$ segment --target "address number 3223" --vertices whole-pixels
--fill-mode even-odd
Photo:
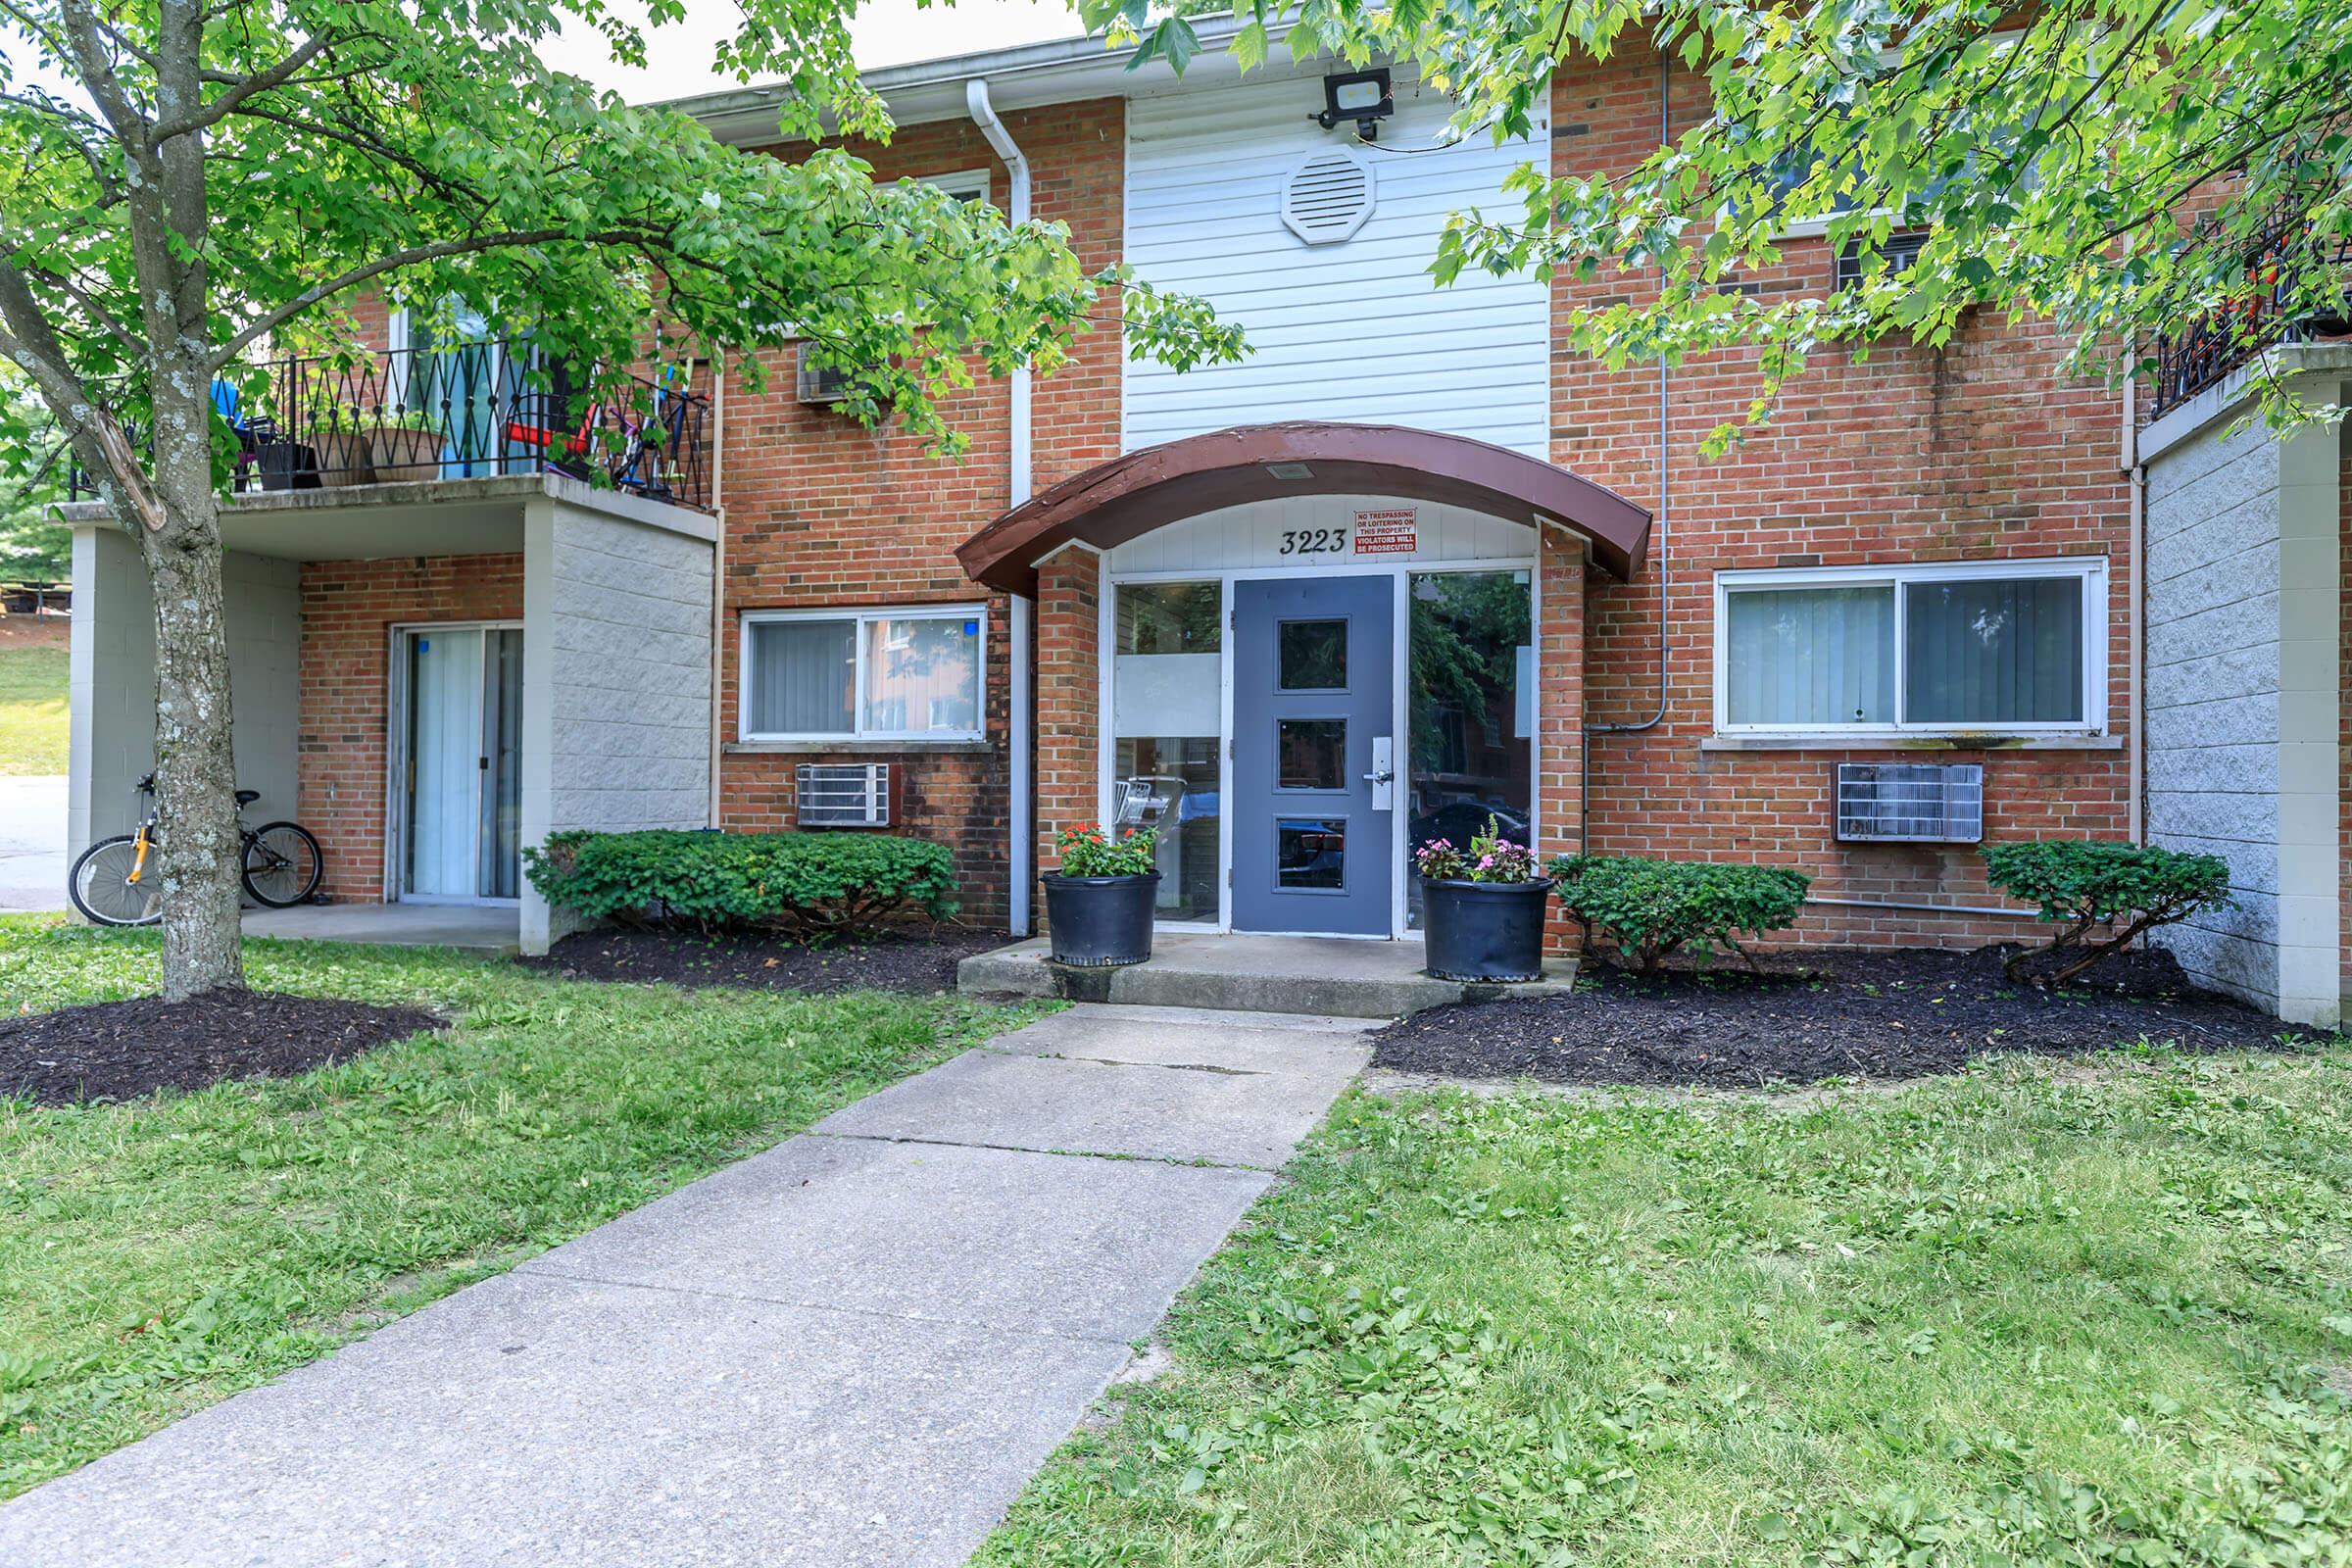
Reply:
[[[1311,528],[1283,531],[1278,554],[1285,556],[1296,556],[1341,553],[1347,548],[1348,534],[1345,528]]]

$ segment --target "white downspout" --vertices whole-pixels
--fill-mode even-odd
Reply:
[[[2146,471],[2139,453],[2136,402],[2136,374],[2131,369],[2136,349],[2135,339],[2127,345],[2126,371],[2122,392],[2120,465],[2128,476],[2129,498],[2128,545],[2130,583],[2128,624],[2128,736],[2129,840],[2134,844],[2146,844],[2145,643]]]
[[[1017,936],[1029,932],[1034,845],[1033,812],[1034,673],[1032,652],[1035,605],[1029,597],[1010,595],[1008,641],[1009,671],[1007,786],[1008,790],[1008,929]],[[1029,163],[992,107],[986,79],[975,77],[966,82],[968,114],[1008,172],[1007,218],[1017,225],[1031,217],[1031,178]],[[1030,500],[1033,484],[1033,406],[1030,370],[1025,366],[1014,368],[1009,377],[1007,508],[1016,508]]]
[[[727,366],[722,353],[711,354],[713,420],[710,451],[710,495],[716,531],[712,549],[710,609],[710,710],[708,826],[715,830],[722,825],[722,764],[725,737],[722,684],[724,651],[728,634],[725,622],[725,585],[727,519],[723,487],[723,454],[725,449]]]

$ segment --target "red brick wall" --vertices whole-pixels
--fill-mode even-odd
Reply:
[[[2128,718],[2128,497],[2117,467],[2117,401],[2104,388],[2058,375],[2062,346],[2045,327],[1985,318],[1941,350],[1888,341],[1866,357],[1822,353],[1767,427],[1717,462],[1698,457],[1705,432],[1742,414],[1755,385],[1754,356],[1733,353],[1677,368],[1668,380],[1670,426],[1661,448],[1657,368],[1608,372],[1558,346],[1551,384],[1554,460],[1649,506],[1657,499],[1661,451],[1672,472],[1665,544],[1629,586],[1593,575],[1580,604],[1571,558],[1545,544],[1543,808],[1548,848],[1575,848],[1587,804],[1592,849],[1797,863],[1825,900],[1973,906],[1991,903],[1974,849],[1837,846],[1830,811],[1836,762],[1911,755],[1857,749],[1732,753],[1701,748],[1712,729],[1713,573],[1740,567],[2094,554],[2110,558],[2110,731],[2122,738]],[[730,715],[737,698],[735,618],[744,609],[970,601],[982,597],[955,565],[953,548],[1005,505],[1005,390],[985,380],[949,407],[973,443],[961,462],[935,460],[900,433],[866,431],[794,401],[789,363],[779,356],[762,395],[729,389],[725,430],[727,631],[721,687]],[[1097,811],[1096,561],[1075,552],[1049,565],[1039,627],[1038,831]],[[999,918],[1004,906],[1006,607],[992,598],[987,748],[905,755],[906,827],[956,846],[971,919]],[[1120,243],[1123,106],[1108,100],[1007,117],[1033,165],[1037,216],[1068,222],[1089,265],[1115,259]],[[2128,831],[2128,754],[2119,748],[1949,754],[1986,764],[1987,837]],[[1630,166],[1657,141],[1656,62],[1624,58],[1565,73],[1554,93],[1555,165],[1564,172]],[[1036,383],[1036,478],[1040,488],[1117,453],[1120,368],[1116,325],[1108,319],[1059,373]],[[1800,939],[1976,941],[2020,930],[2017,920],[1823,904],[1808,915]],[[889,148],[858,147],[884,178],[990,168],[1001,204],[1005,177],[972,125],[956,122],[907,127]],[[789,825],[795,754],[735,752],[722,761],[722,822],[740,828]],[[1592,741],[1590,803],[1577,796],[1581,723],[1645,720],[1656,709],[1660,597],[1670,613],[1664,719],[1653,729]],[[1783,264],[1751,279],[1763,292],[1827,288],[1833,262],[1825,240],[1790,240]],[[1581,299],[1640,294],[1644,278],[1555,285],[1556,318]],[[1703,84],[1678,73],[1672,94],[1678,125],[1705,113]]]
[[[1007,600],[971,584],[954,559],[953,550],[1008,505],[1008,396],[1004,385],[984,378],[946,405],[947,416],[971,439],[959,461],[930,456],[920,442],[887,427],[870,432],[832,413],[797,402],[790,356],[774,358],[763,393],[728,387],[723,451],[726,522],[722,700],[730,738],[739,697],[737,625],[744,610],[987,601],[989,618],[987,744],[980,749],[828,754],[729,750],[721,763],[721,825],[752,830],[791,826],[796,764],[832,757],[894,760],[902,768],[904,831],[948,842],[956,851],[965,921],[1002,926],[1007,914]],[[1124,103],[1107,99],[1004,116],[1008,130],[1031,162],[1033,216],[1069,224],[1081,258],[1092,269],[1115,260],[1123,237]],[[1032,414],[1035,484],[1039,489],[1117,453],[1121,350],[1114,300],[1095,331],[1081,339],[1060,370],[1037,381]],[[888,147],[854,145],[882,180],[989,169],[995,204],[1008,202],[1007,176],[973,124],[959,121],[907,127]]]
[[[402,623],[521,618],[523,561],[518,554],[496,555],[309,563],[302,567],[298,816],[319,836],[324,859],[323,894],[339,902],[383,898],[390,679],[390,628]]]
[[[1543,675],[1537,699],[1539,720],[1537,844],[1539,861],[1576,850],[1583,804],[1581,771],[1585,721],[1584,642],[1587,602],[1583,544],[1556,529],[1543,528],[1539,542],[1537,662]],[[1579,944],[1579,935],[1555,901],[1549,906],[1548,944],[1555,951],[1573,951]]]
[[[1101,811],[1100,707],[1101,558],[1086,549],[1069,549],[1047,561],[1039,569],[1037,639],[1039,707],[1035,745],[1038,867],[1050,871],[1058,863],[1052,842],[1058,829],[1100,819]]]
[[[1940,350],[1889,339],[1867,356],[1820,352],[1766,427],[1715,462],[1699,457],[1701,439],[1722,421],[1740,419],[1756,386],[1754,354],[1734,352],[1670,372],[1665,538],[1632,585],[1592,576],[1585,671],[1591,720],[1641,722],[1657,710],[1660,592],[1668,597],[1665,720],[1643,733],[1593,739],[1589,829],[1594,850],[1797,864],[1823,899],[1972,906],[1993,904],[1973,847],[1838,846],[1832,818],[1835,763],[1921,755],[1858,749],[1737,753],[1701,750],[1712,729],[1713,578],[1719,569],[2103,554],[2111,567],[2109,731],[2123,735],[2128,721],[2129,501],[2118,464],[2119,404],[2105,387],[2060,375],[2062,346],[2044,325],[1984,317]],[[1661,452],[1658,368],[1611,372],[1562,346],[1554,351],[1553,460],[1655,509]],[[2128,753],[2082,749],[1936,754],[1985,763],[1987,839],[2057,835],[2124,836],[2129,825]],[[1657,62],[1623,59],[1565,74],[1554,93],[1556,171],[1628,167],[1658,141]],[[1800,940],[1974,942],[2020,933],[2023,921],[1822,906],[1799,928]],[[1828,289],[1834,261],[1827,241],[1788,240],[1782,264],[1752,278],[1761,293]],[[1555,285],[1556,317],[1578,302],[1652,291],[1644,277]],[[1702,82],[1677,72],[1671,95],[1678,129],[1707,112]]]

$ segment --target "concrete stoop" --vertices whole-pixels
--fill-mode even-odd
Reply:
[[[1125,1004],[1390,1019],[1445,1004],[1563,994],[1572,987],[1576,966],[1572,959],[1549,960],[1540,981],[1513,985],[1482,985],[1436,979],[1422,971],[1423,950],[1418,943],[1333,938],[1161,932],[1154,938],[1152,957],[1141,964],[1095,968],[1070,967],[1050,962],[1050,940],[1038,937],[966,958],[958,965],[958,989],[965,994],[1005,994]]]

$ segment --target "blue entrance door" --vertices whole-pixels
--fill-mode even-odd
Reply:
[[[1235,583],[1233,801],[1227,819],[1234,834],[1232,922],[1238,930],[1391,936],[1394,860],[1395,579],[1372,576],[1244,581]]]

